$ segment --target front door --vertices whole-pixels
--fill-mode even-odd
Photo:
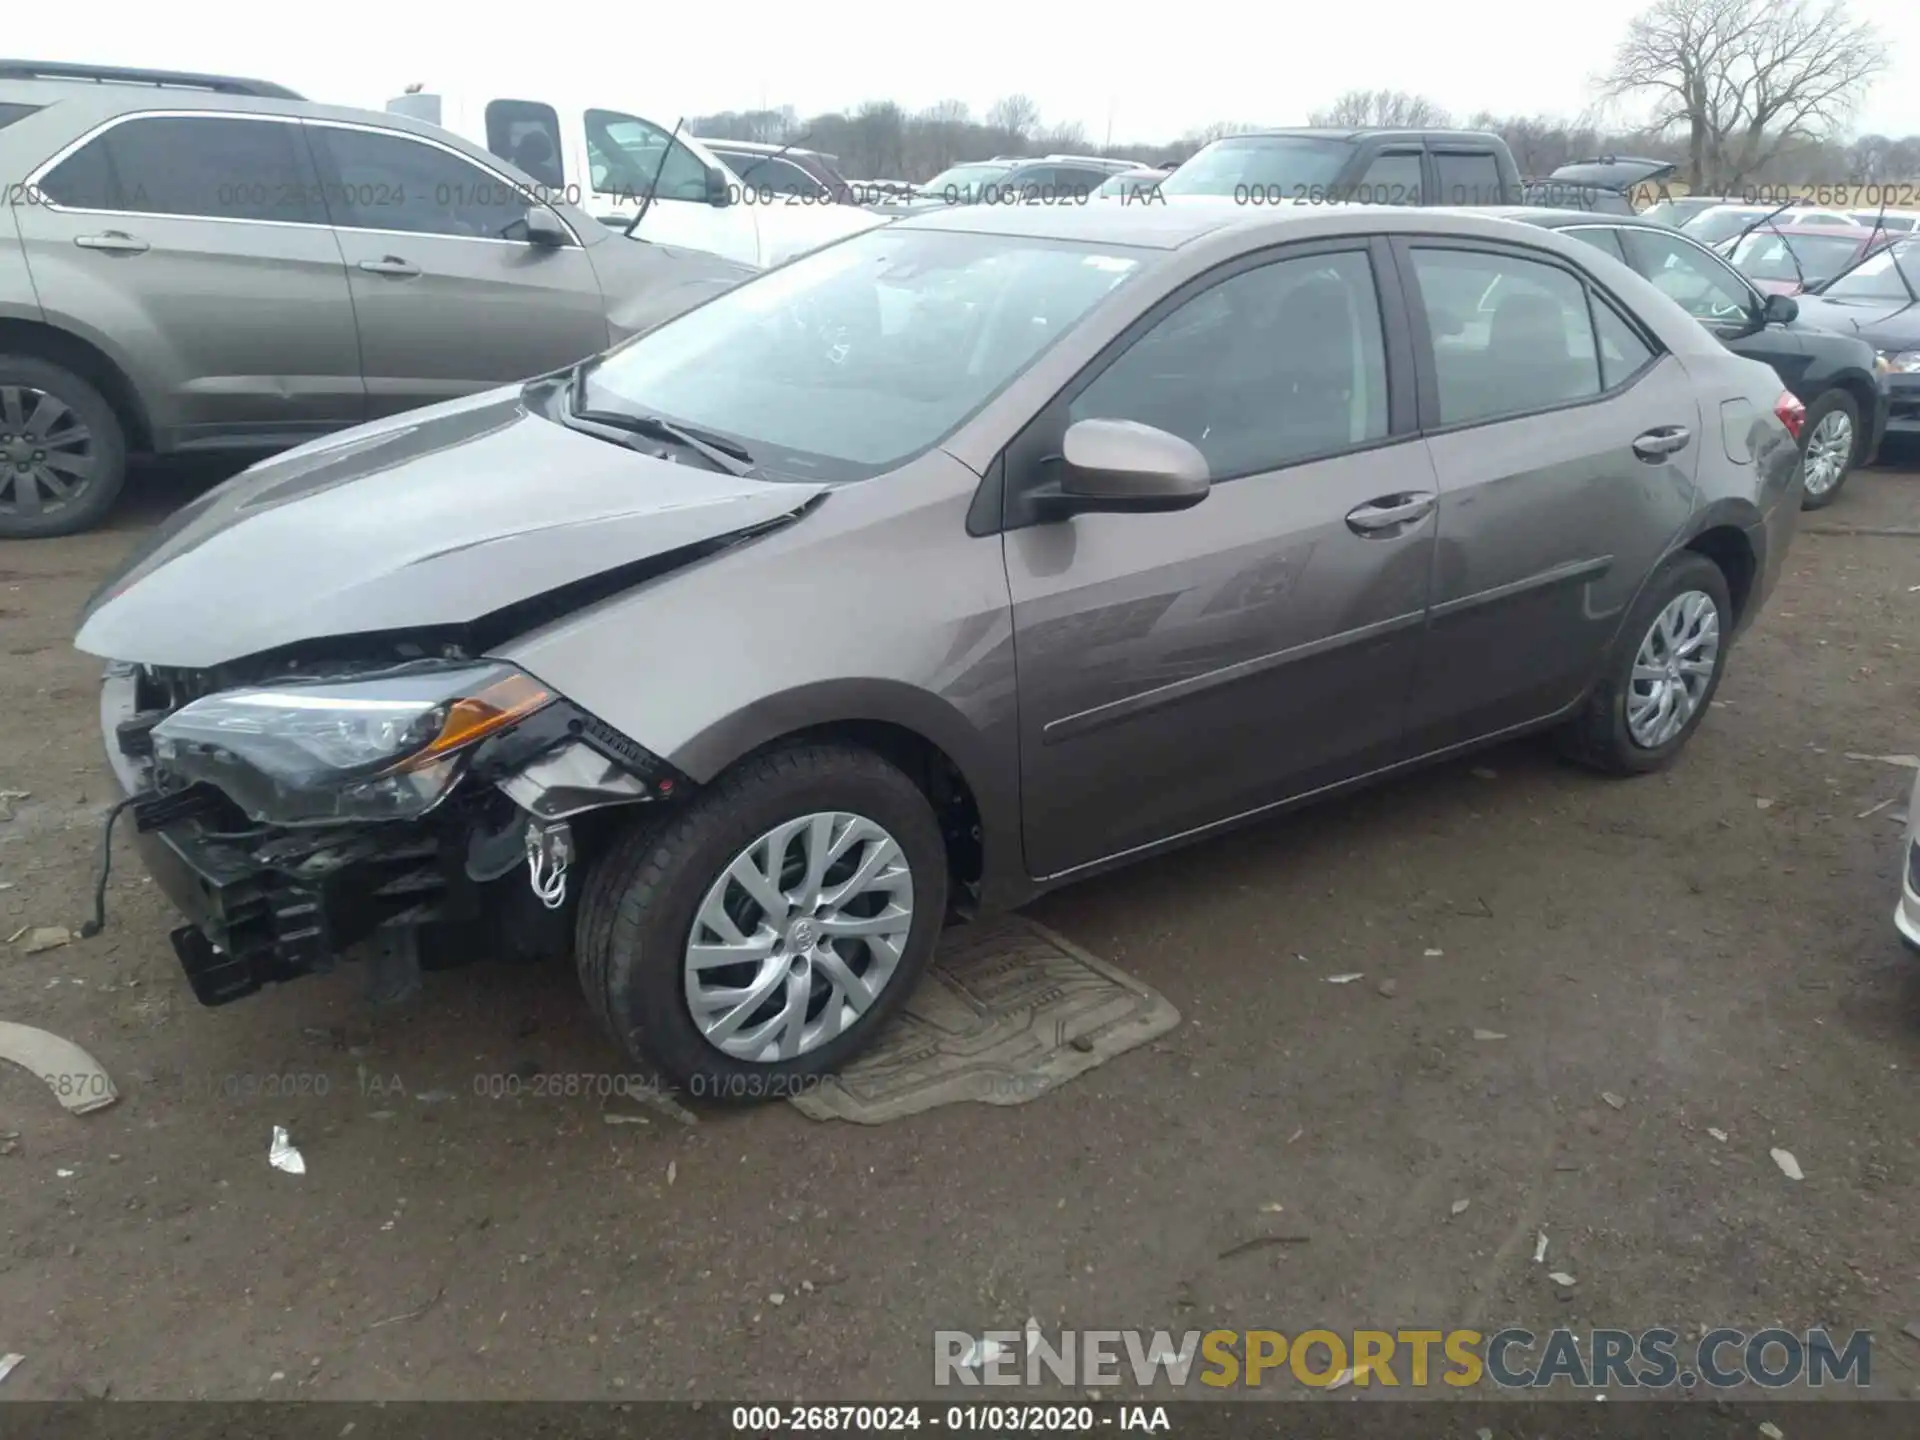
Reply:
[[[606,349],[610,339],[604,301],[592,265],[578,242],[554,248],[531,245],[523,237],[529,197],[523,183],[484,169],[449,147],[401,133],[310,120],[307,126],[345,261],[358,331],[370,419],[483,390],[564,366]]]
[[[1440,495],[1432,612],[1410,716],[1414,744],[1423,754],[1480,738],[1557,713],[1579,699],[1642,582],[1693,511],[1695,463],[1703,441],[1718,443],[1718,419],[1708,438],[1686,374],[1574,268],[1542,252],[1436,239],[1395,242],[1403,273],[1413,282],[1423,415]]]
[[[714,253],[743,264],[759,266],[769,263],[761,251],[757,212],[762,200],[784,205],[761,188],[721,178],[721,189],[714,189],[708,165],[672,133],[643,118],[615,111],[589,108],[583,118],[591,213],[622,228],[645,207],[634,236],[647,241]]]
[[[1004,543],[1013,607],[1019,688],[1025,848],[1031,873],[1047,877],[1248,812],[1390,762],[1396,756],[1430,582],[1435,481],[1405,399],[1390,398],[1377,267],[1387,253],[1359,239],[1254,256],[1193,284],[1155,310],[1038,417],[1006,452],[1009,528]],[[1083,514],[1070,519],[1025,524],[1019,496],[1052,476],[1067,425],[1094,417],[1149,423],[1190,440],[1208,457],[1214,489],[1192,510],[1154,515]]]
[[[1765,298],[1725,260],[1677,235],[1635,227],[1620,227],[1619,232],[1627,263],[1681,305],[1734,352],[1772,366],[1787,388],[1797,388],[1812,358],[1798,336],[1786,325],[1764,321]]]

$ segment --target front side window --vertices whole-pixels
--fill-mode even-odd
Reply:
[[[1580,226],[1570,228],[1563,232],[1570,236],[1603,251],[1614,259],[1627,264],[1627,260],[1618,228],[1605,226]]]
[[[332,172],[326,194],[335,224],[349,228],[395,231],[472,239],[510,239],[524,223],[531,199],[520,186],[434,145],[399,134],[347,129],[317,124],[309,127],[315,146]]]
[[[1598,396],[1604,388],[1585,286],[1568,271],[1546,263],[1495,252],[1414,247],[1412,255],[1432,343],[1441,423],[1457,424],[1547,409]],[[1470,309],[1463,303],[1469,294],[1479,297]]]
[[[486,149],[520,169],[540,185],[554,189],[563,188],[565,180],[559,119],[550,105],[518,100],[493,100],[485,107]]]
[[[658,199],[707,202],[707,167],[691,150],[658,126],[639,117],[598,109],[585,111],[584,126],[593,191],[633,200],[652,192],[658,174]]]
[[[1438,203],[1446,205],[1473,206],[1500,204],[1506,197],[1499,166],[1494,155],[1479,153],[1450,153],[1442,151],[1434,155],[1438,187]]]
[[[1822,288],[1822,298],[1888,300],[1905,303],[1920,296],[1920,241],[1906,240],[1874,252]]]
[[[1220,139],[1200,150],[1161,183],[1164,195],[1209,195],[1264,202],[1324,199],[1352,158],[1355,148],[1351,141],[1305,136],[1239,136]]]
[[[104,131],[49,172],[40,188],[53,203],[73,208],[153,215],[324,224],[302,155],[298,123],[213,116],[154,116],[127,120]]]
[[[1400,205],[1418,205],[1422,203],[1422,162],[1419,152],[1389,152],[1375,158],[1359,183],[1354,198],[1361,203]]]
[[[1072,400],[1068,419],[1127,419],[1158,427],[1187,439],[1203,452],[1216,480],[1248,475],[1377,440],[1387,435],[1387,384],[1379,304],[1370,262],[1363,250],[1281,260],[1232,275],[1195,296],[1161,319]]]
[[[858,479],[882,473],[939,443],[1150,261],[1155,252],[1004,236],[879,228],[821,249],[748,281],[614,350],[587,376],[588,407],[657,415],[739,440],[768,472],[812,479]]]
[[[1749,321],[1756,303],[1751,288],[1725,262],[1682,239],[1662,231],[1636,228],[1626,231],[1623,237],[1630,265],[1696,319],[1709,323],[1741,324]]]

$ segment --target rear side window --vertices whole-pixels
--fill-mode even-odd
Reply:
[[[565,184],[560,125],[555,110],[549,105],[517,100],[493,100],[485,108],[485,125],[488,150],[521,170],[541,185],[559,190]]]
[[[322,223],[297,123],[214,116],[157,116],[127,120],[102,133],[52,169],[40,189],[55,204],[75,208],[155,215],[278,222]]]
[[[1553,265],[1496,252],[1415,247],[1412,254],[1431,337],[1441,423],[1460,424],[1542,410],[1598,396],[1604,389],[1585,286],[1574,275]]]
[[[1654,353],[1636,331],[1609,305],[1590,293],[1591,306],[1600,358],[1603,385],[1608,391],[1618,387],[1653,361]]]
[[[35,112],[39,107],[13,102],[0,102],[0,130],[4,128],[27,115]]]
[[[1437,204],[1467,206],[1501,204],[1507,197],[1503,192],[1500,170],[1495,156],[1489,153],[1455,153],[1439,152],[1434,155],[1438,188]]]
[[[723,152],[718,152],[739,178],[744,189],[755,195],[817,197],[824,193],[824,185],[798,166],[782,157],[778,159],[752,152]]]

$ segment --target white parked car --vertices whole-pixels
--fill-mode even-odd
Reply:
[[[624,230],[640,215],[636,238],[710,253],[753,266],[768,268],[852,233],[886,223],[887,218],[854,205],[805,203],[797,197],[772,193],[766,184],[743,183],[737,173],[696,139],[616,106],[582,106],[522,97],[462,95],[415,90],[387,102],[387,110],[441,126],[494,153],[533,177],[545,192],[579,206],[609,226]]]

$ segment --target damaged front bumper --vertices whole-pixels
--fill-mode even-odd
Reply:
[[[553,889],[552,861],[575,853],[569,822],[617,806],[666,800],[692,787],[684,775],[563,700],[476,747],[448,800],[418,819],[286,827],[252,821],[213,785],[171,785],[154,763],[151,728],[171,710],[138,667],[115,665],[102,681],[101,718],[108,759],[132,812],[136,847],[149,874],[186,921],[171,932],[172,943],[196,997],[208,1006],[225,1004],[275,984],[404,944],[417,961],[421,943],[439,939],[466,948],[510,941],[564,943],[564,883]]]

